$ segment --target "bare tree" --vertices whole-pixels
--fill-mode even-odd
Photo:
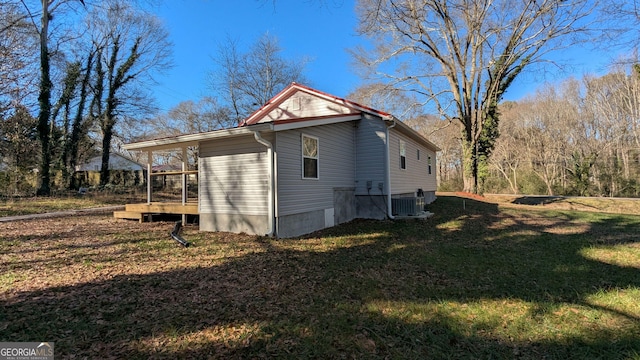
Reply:
[[[94,65],[95,51],[90,50],[84,59],[79,57],[75,60],[67,63],[59,97],[52,108],[51,123],[52,150],[54,170],[62,174],[62,185],[71,189],[75,188],[73,173],[80,157],[88,158],[87,152],[92,152],[90,148],[94,146],[94,142],[89,137],[89,131],[93,123],[91,118],[86,110],[90,94],[90,83]]]
[[[412,127],[435,143],[440,149],[437,160],[437,173],[438,187],[444,191],[462,190],[462,175],[461,128],[460,123],[445,121],[434,115],[427,115],[408,120],[408,122]]]
[[[0,112],[13,108],[18,104],[25,104],[31,96],[35,94],[33,90],[37,81],[37,66],[33,65],[37,63],[37,43],[34,38],[35,32],[28,19],[24,9],[14,2],[8,1],[0,1]]]
[[[93,44],[96,54],[94,97],[92,104],[92,113],[97,117],[102,135],[102,160],[100,176],[100,185],[105,185],[109,180],[109,158],[114,131],[118,121],[127,118],[135,118],[138,112],[149,109],[150,100],[146,95],[143,86],[145,82],[153,81],[153,74],[170,67],[171,44],[168,39],[168,34],[159,19],[153,15],[134,8],[125,1],[114,0],[108,2],[104,8],[98,8],[89,16]]]
[[[219,45],[218,53],[214,60],[220,68],[213,72],[211,78],[212,88],[220,93],[223,99],[234,112],[234,119],[237,124],[258,107],[263,105],[291,82],[304,82],[303,73],[307,60],[286,60],[281,55],[281,50],[277,38],[266,33],[257,40],[246,53],[242,53],[237,42],[229,37],[224,44]]]
[[[49,49],[50,41],[50,26],[55,14],[61,13],[73,6],[77,6],[84,5],[84,0],[40,0],[37,5],[25,0],[20,0],[34,28],[38,35],[39,45],[39,57],[40,73],[38,97],[38,121],[37,130],[41,148],[41,157],[39,171],[39,186],[37,192],[38,195],[50,195],[50,182],[51,178],[50,169],[51,162],[50,133],[51,123],[51,96],[53,85],[51,78],[51,53]]]
[[[593,181],[599,194],[611,196],[621,193],[628,193],[633,184],[638,177],[638,167],[632,164],[637,164],[636,157],[640,150],[639,134],[640,118],[640,79],[634,66],[616,66],[610,73],[601,77],[585,76],[582,80],[585,90],[583,105],[588,116],[587,129],[592,136],[588,143],[592,144],[593,152],[597,157],[597,165],[593,169]]]
[[[413,94],[398,91],[388,85],[381,83],[372,83],[361,86],[354,90],[351,94],[347,95],[347,98],[367,106],[393,114],[399,118],[404,119],[414,119],[421,115],[423,110],[418,101]]]
[[[138,137],[137,140],[160,137],[199,133],[228,128],[235,126],[232,114],[232,110],[227,107],[220,106],[215,98],[205,97],[197,101],[185,101],[181,102],[166,113],[145,120],[144,129],[148,133]],[[165,162],[174,160],[182,162],[182,151],[167,151],[164,158]],[[188,164],[195,168],[197,165],[197,148],[188,148]]]
[[[425,104],[432,103],[441,116],[449,121],[459,121],[463,126],[464,176],[464,191],[478,192],[481,178],[498,134],[498,103],[515,78],[526,68],[542,61],[548,52],[584,39],[587,28],[585,22],[595,6],[591,0],[528,0],[515,2],[508,0],[487,1],[465,0],[450,1],[438,0],[359,0],[358,7],[361,34],[369,35],[375,45],[373,51],[361,48],[353,52],[359,62],[373,69],[395,88],[419,94]]]
[[[0,163],[7,167],[4,170],[8,177],[8,184],[4,185],[3,195],[19,195],[31,192],[27,190],[27,178],[33,168],[37,163],[37,158],[32,155],[37,152],[38,145],[37,142],[37,135],[35,131],[37,120],[30,115],[28,109],[19,105],[11,116],[4,120],[0,115]]]
[[[162,122],[164,129],[163,133],[170,132],[168,135],[187,134],[205,132],[232,127],[234,124],[231,118],[231,109],[220,106],[215,98],[209,97],[205,97],[197,101],[183,101],[170,110],[166,116],[167,122]],[[158,132],[163,130],[158,128]]]
[[[585,75],[580,79],[570,78],[556,84],[545,84],[533,95],[513,104],[508,108],[501,105],[502,119],[500,126],[501,136],[498,140],[490,164],[493,171],[501,174],[519,190],[529,193],[537,193],[573,195],[636,196],[640,193],[640,148],[637,135],[640,124],[640,78],[632,65],[623,67],[617,66],[604,76]],[[617,64],[631,62],[615,60]],[[517,169],[512,165],[518,163]],[[513,171],[508,173],[510,167]]]
[[[522,143],[523,136],[521,129],[519,115],[526,112],[525,106],[511,102],[505,104],[501,104],[501,112],[503,115],[499,125],[500,138],[496,142],[490,162],[490,167],[496,170],[507,182],[512,193],[517,194],[520,192],[518,180],[520,167],[526,160],[522,151],[518,151]]]
[[[519,148],[524,149],[520,155],[529,165],[529,170],[545,184],[547,195],[555,195],[558,185],[566,190],[567,184],[566,174],[568,170],[575,170],[568,167],[571,162],[571,155],[575,154],[575,145],[580,142],[581,133],[575,131],[582,127],[582,120],[579,96],[579,82],[571,78],[564,81],[560,86],[548,84],[536,92],[535,96],[530,100],[523,103],[516,115],[520,126],[518,140],[514,152]]]

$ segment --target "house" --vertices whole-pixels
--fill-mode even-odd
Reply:
[[[109,170],[116,170],[141,171],[145,170],[144,166],[134,161],[116,153],[109,153]],[[101,171],[102,156],[96,156],[91,158],[83,164],[76,166],[75,171]]]
[[[150,152],[170,148],[199,146],[198,173],[198,211],[200,218],[200,230],[241,232],[272,235],[280,237],[294,237],[349,221],[356,218],[393,219],[409,201],[413,205],[408,213],[416,212],[416,200],[428,203],[435,200],[436,180],[435,170],[437,146],[391,115],[293,82],[235,128],[145,141],[125,145],[125,149]]]
[[[144,175],[146,168],[142,165],[126,157],[116,153],[110,152],[109,158],[110,182],[123,185],[128,185],[132,184],[136,185],[142,182],[145,177]],[[76,172],[75,177],[81,186],[95,186],[99,185],[100,172],[102,161],[102,156],[94,156],[84,163],[76,166],[75,170]]]

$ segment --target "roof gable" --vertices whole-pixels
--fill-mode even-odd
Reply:
[[[331,95],[296,83],[292,83],[273,98],[266,104],[249,116],[240,126],[296,119],[324,117],[359,114],[363,112],[369,113],[386,119],[392,117],[390,114],[367,107],[348,100]]]

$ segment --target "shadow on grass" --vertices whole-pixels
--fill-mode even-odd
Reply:
[[[512,216],[491,204],[466,199],[464,210],[460,198],[442,196],[430,209],[437,215],[426,221],[357,221],[300,239],[275,241],[255,238],[264,251],[233,258],[218,266],[203,263],[201,267],[140,275],[123,275],[100,281],[22,293],[0,302],[0,341],[56,341],[56,355],[70,357],[147,359],[152,358],[495,358],[627,358],[640,353],[640,322],[638,315],[589,303],[588,296],[610,290],[622,291],[640,287],[638,268],[618,266],[588,259],[580,251],[592,245],[637,241],[638,217],[596,216],[585,223],[571,213],[555,213],[551,216]],[[522,318],[540,324],[532,330],[548,332],[528,339],[500,336],[501,327],[510,327],[494,308],[492,316],[473,318],[468,309],[479,302],[508,311],[512,303],[530,304]],[[563,310],[566,306],[582,308],[581,313],[604,312],[623,319],[624,327],[608,327],[596,320],[564,334],[545,329],[545,318]],[[339,244],[325,251],[297,246],[316,240]],[[185,250],[196,256],[208,246],[203,242]],[[622,242],[608,238],[613,230],[627,239]],[[522,332],[531,331],[525,323]]]
[[[560,196],[522,196],[515,198],[512,202],[513,204],[530,205],[544,205],[549,204],[560,201],[564,198]]]

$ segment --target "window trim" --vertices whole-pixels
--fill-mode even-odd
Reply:
[[[303,180],[319,180],[319,152],[320,154],[319,147],[319,138],[315,136],[304,134],[306,133],[301,133],[301,176]],[[316,142],[316,157],[305,156],[304,151],[304,142],[305,138],[314,139]],[[305,177],[305,159],[307,158],[316,160],[316,177]]]
[[[399,158],[400,164],[399,162],[400,168],[401,170],[405,170],[407,169],[406,148],[406,143],[403,139],[399,139]]]
[[[432,160],[431,156],[428,156],[428,174],[431,175],[432,173]]]

